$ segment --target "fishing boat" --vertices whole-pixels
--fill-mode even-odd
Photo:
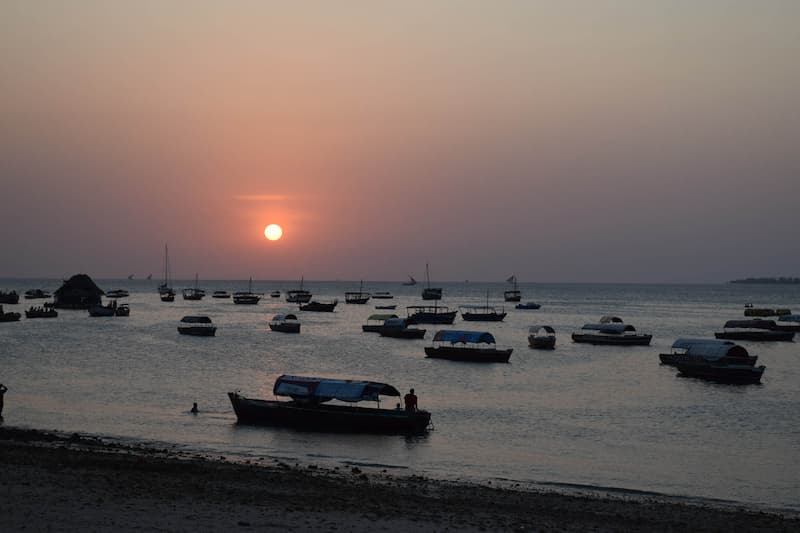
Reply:
[[[391,319],[395,319],[399,317],[395,314],[371,314],[367,320],[367,324],[362,324],[362,332],[372,332],[379,333],[384,326],[385,321]]]
[[[268,323],[270,330],[285,333],[300,333],[300,328],[301,324],[298,320],[296,315],[292,314],[280,314],[274,316],[272,320]]]
[[[286,302],[291,303],[307,303],[311,301],[312,295],[309,291],[303,288],[304,283],[304,279],[301,275],[300,285],[299,289],[296,289],[287,291]]]
[[[39,318],[54,318],[58,317],[58,311],[54,308],[54,304],[50,303],[46,303],[42,306],[31,306],[25,313],[26,318],[30,319]]]
[[[94,317],[111,317],[116,316],[117,303],[116,300],[111,300],[107,305],[97,304],[90,306],[88,309],[89,316]]]
[[[407,411],[398,408],[386,409],[380,407],[380,396],[400,397],[399,391],[393,386],[376,382],[283,375],[276,379],[273,390],[275,396],[292,398],[288,401],[252,399],[245,397],[238,392],[229,392],[228,394],[239,424],[283,426],[306,430],[336,432],[406,434],[423,434],[429,427],[431,415],[425,410]],[[328,403],[334,400],[351,404],[363,401],[377,401],[377,407],[365,407]]]
[[[463,320],[468,321],[481,321],[498,322],[503,320],[507,315],[507,314],[502,307],[499,312],[495,307],[489,306],[489,294],[487,290],[486,297],[486,301],[485,305],[465,305],[459,306]]]
[[[548,325],[534,325],[529,327],[529,334],[528,339],[529,347],[535,349],[555,349],[556,337],[554,328]]]
[[[8,292],[0,291],[0,304],[17,304],[19,301],[19,295],[16,291],[12,290]]]
[[[260,296],[252,292],[252,277],[250,277],[248,284],[248,291],[244,292],[244,291],[235,292],[233,295],[233,300],[234,304],[245,305],[254,305],[258,304],[260,300]]]
[[[426,278],[427,286],[424,290],[423,288],[422,297],[423,300],[440,300],[442,297],[442,288],[435,288],[430,286],[429,267],[428,263],[426,263]]]
[[[338,298],[328,302],[315,301],[311,301],[307,303],[303,304],[299,304],[299,308],[301,311],[324,312],[334,312],[335,308],[338,304]]]
[[[212,298],[223,299],[228,299],[232,296],[227,291],[223,290],[214,290],[212,294]]]
[[[622,320],[618,317],[608,316],[603,316],[598,324],[585,324],[582,328],[581,332],[576,332],[572,333],[572,341],[578,343],[586,343],[598,345],[649,345],[652,338],[652,334],[643,334],[637,333],[635,327],[629,324],[624,324]]]
[[[407,286],[412,286],[417,284],[417,282],[410,274],[409,276],[409,280],[405,282],[402,283],[402,285]]]
[[[280,291],[276,290],[275,290],[270,293],[270,297],[275,298],[279,298],[281,294]]]
[[[10,322],[19,321],[21,317],[21,314],[17,312],[5,312],[2,305],[0,305],[0,322]]]
[[[456,310],[450,311],[448,307],[435,305],[431,306],[422,306],[417,305],[413,306],[407,306],[407,320],[408,324],[453,324],[457,313]]]
[[[383,327],[377,330],[381,337],[385,337],[407,339],[420,339],[424,338],[426,331],[425,329],[415,328],[409,328],[407,320],[400,318],[390,318],[384,321]]]
[[[24,299],[42,299],[49,298],[52,296],[47,292],[40,289],[31,289],[24,292]]]
[[[709,355],[713,355],[717,364],[728,364],[754,366],[759,356],[750,355],[745,348],[731,341],[711,339],[679,338],[672,344],[670,353],[662,353],[658,355],[662,364],[674,366],[679,363],[698,362],[705,361]]]
[[[208,316],[184,316],[181,320],[177,328],[178,332],[182,335],[199,336],[214,336],[217,329],[213,324],[211,320]]]
[[[375,308],[377,310],[392,310],[396,309],[397,305],[396,304],[393,304],[389,305],[376,305]]]
[[[793,340],[796,331],[786,331],[778,330],[776,322],[772,320],[754,319],[749,320],[730,320],[725,323],[723,332],[715,332],[715,338],[719,339],[734,340],[767,341],[780,341],[789,342]]]
[[[197,301],[201,300],[205,295],[205,291],[198,288],[198,275],[196,272],[195,281],[195,286],[192,288],[187,288],[183,289],[182,294],[184,300]]]
[[[776,309],[768,308],[755,308],[752,303],[749,303],[744,305],[744,316],[749,317],[768,317],[790,315],[792,310],[785,308],[780,308]]]
[[[363,279],[360,283],[359,291],[353,291],[345,292],[345,304],[366,304],[369,300],[371,296],[369,292],[363,292]]]
[[[168,247],[165,243],[164,282],[158,286],[158,292],[163,302],[170,302],[174,301],[175,293],[174,289],[170,285],[170,278],[171,274],[170,269],[170,265],[168,251]]]
[[[128,297],[130,293],[126,290],[122,289],[112,289],[114,290],[107,291],[106,294],[107,297],[116,299]]]
[[[128,304],[119,304],[115,309],[115,316],[118,317],[126,317],[130,316],[130,308]]]
[[[533,310],[540,309],[541,305],[537,303],[533,302],[527,302],[525,303],[520,303],[516,305],[515,304],[515,309],[524,310]]]
[[[521,292],[518,290],[517,279],[516,275],[511,275],[506,281],[513,284],[513,289],[504,291],[504,300],[507,302],[521,302]]]
[[[372,293],[372,298],[377,299],[393,299],[394,297],[390,292],[386,291],[379,291]]]
[[[435,334],[432,346],[425,347],[426,357],[471,362],[508,362],[513,351],[511,348],[500,349],[496,347],[496,342],[494,336],[488,332],[465,331],[455,330],[440,330]]]

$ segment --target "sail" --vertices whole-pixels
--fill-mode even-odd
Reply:
[[[509,283],[516,283],[516,277],[514,274],[505,280]]]

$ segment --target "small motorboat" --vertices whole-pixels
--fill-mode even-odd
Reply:
[[[513,275],[506,280],[506,281],[513,284],[513,289],[504,291],[504,300],[507,302],[521,302],[521,293],[518,289],[517,279],[516,275]]]
[[[401,318],[390,318],[385,320],[383,326],[378,331],[381,337],[385,337],[407,339],[420,339],[424,338],[426,331],[425,329],[413,328],[409,328],[406,320]]]
[[[212,293],[212,298],[223,299],[227,299],[231,298],[231,294],[224,290],[217,290]]]
[[[334,312],[335,308],[338,304],[338,299],[335,299],[329,302],[313,301],[304,304],[300,304],[298,308],[302,311],[323,312]]]
[[[203,300],[202,299],[205,295],[205,290],[198,288],[198,276],[196,273],[195,282],[195,286],[192,288],[187,288],[183,289],[182,294],[184,300],[195,301]]]
[[[280,291],[276,290],[275,290],[270,293],[270,297],[275,298],[279,298],[281,294]]]
[[[635,327],[629,324],[624,324],[622,320],[618,317],[610,316],[605,316],[600,319],[600,323],[596,324],[585,324],[580,332],[576,332],[572,333],[572,341],[578,343],[586,343],[598,345],[649,345],[652,338],[652,334],[643,334],[637,333]]]
[[[107,297],[116,299],[120,298],[124,298],[129,296],[129,292],[127,290],[119,289],[112,289],[114,290],[107,291],[106,294]]]
[[[528,339],[529,347],[535,349],[555,349],[556,337],[554,328],[548,325],[533,325],[535,326],[530,326]]]
[[[42,306],[32,306],[27,310],[25,312],[26,318],[30,319],[39,318],[53,318],[58,317],[58,313],[54,307],[54,304],[50,303],[46,303]]]
[[[288,333],[300,333],[300,328],[301,324],[298,320],[296,315],[292,314],[280,314],[273,317],[272,321],[269,322],[269,328],[273,331]]]
[[[516,305],[515,304],[515,309],[526,310],[526,309],[531,310],[541,309],[541,305],[537,303],[533,302],[527,302],[525,303],[520,303]]]
[[[730,320],[725,323],[723,332],[715,332],[715,338],[720,339],[734,340],[767,341],[779,341],[792,342],[796,331],[777,329],[777,324],[774,320],[753,319],[749,320]]]
[[[399,391],[391,385],[375,382],[281,375],[275,382],[272,393],[276,396],[290,397],[292,401],[249,399],[236,392],[228,392],[229,398],[240,424],[283,426],[316,431],[367,433],[412,434],[424,433],[429,427],[431,415],[428,411],[421,410],[385,409],[380,407],[379,396],[401,397]],[[378,401],[378,408],[352,406],[359,401]],[[344,402],[343,404],[329,404],[333,400]]]
[[[291,303],[309,303],[312,297],[312,293],[304,289],[304,279],[301,275],[300,287],[297,289],[287,291],[286,296],[286,302]]]
[[[32,289],[25,291],[24,296],[25,299],[40,299],[49,298],[51,295],[41,289]]]
[[[496,342],[494,336],[488,332],[449,330],[440,330],[435,334],[432,346],[425,347],[425,353],[427,357],[458,361],[487,363],[492,362],[508,362],[513,351],[512,348],[501,349],[496,347]]]
[[[179,333],[183,335],[200,336],[215,336],[216,328],[208,316],[184,316],[181,320],[177,328]]]
[[[0,304],[17,304],[19,301],[19,295],[16,291],[12,290],[8,292],[0,291]]]
[[[167,289],[160,293],[160,298],[162,302],[174,302],[175,296],[175,291],[170,288],[167,288]]]
[[[367,324],[362,325],[362,332],[372,332],[379,333],[384,326],[386,320],[392,319],[396,319],[399,317],[394,314],[373,314],[368,317],[368,320]]]
[[[377,299],[393,299],[394,297],[390,292],[386,291],[380,291],[372,293],[372,298]]]
[[[0,305],[0,322],[10,322],[19,321],[21,317],[21,314],[17,312],[5,312],[2,305]]]

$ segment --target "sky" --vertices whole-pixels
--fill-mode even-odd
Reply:
[[[410,274],[421,280],[428,261],[433,280],[503,281],[513,273],[523,282],[721,282],[745,276],[800,276],[800,249],[794,229],[800,189],[800,1],[468,1],[228,1],[3,0],[0,11],[0,277],[65,277],[81,271],[99,278],[160,276],[167,242],[174,278],[238,279],[401,280]],[[262,231],[271,222],[283,226],[283,239],[268,242]]]

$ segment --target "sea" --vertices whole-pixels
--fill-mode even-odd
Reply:
[[[243,306],[209,296],[213,290],[247,290],[247,281],[199,281],[209,295],[201,301],[160,302],[154,281],[97,279],[101,289],[128,289],[131,314],[126,318],[91,318],[86,311],[59,310],[59,318],[0,323],[0,379],[9,389],[5,397],[4,425],[97,435],[241,461],[279,461],[291,464],[373,469],[395,474],[533,488],[604,491],[615,494],[652,494],[800,513],[800,351],[796,342],[741,343],[767,367],[760,385],[727,385],[678,376],[674,368],[660,364],[658,357],[679,337],[713,338],[727,320],[743,318],[744,304],[800,310],[800,285],[519,284],[524,300],[542,304],[540,310],[518,310],[501,299],[505,283],[442,283],[445,306],[492,304],[509,313],[501,323],[464,322],[459,316],[453,326],[428,325],[425,340],[389,339],[360,329],[379,304],[397,304],[397,315],[406,316],[406,306],[421,304],[422,285],[404,286],[399,282],[368,282],[364,291],[390,291],[395,299],[345,305],[344,292],[360,289],[358,281],[304,282],[317,300],[340,300],[334,313],[300,312],[285,300],[285,291],[298,287],[298,281],[253,281],[253,291],[267,293],[258,306]],[[250,397],[271,399],[274,379],[284,373],[310,376],[367,379],[392,384],[403,393],[414,387],[421,407],[432,412],[433,430],[417,437],[321,433],[238,425],[226,393],[234,390]],[[475,364],[425,358],[424,348],[442,328],[490,331],[501,346],[514,348],[509,364]],[[604,315],[615,315],[654,337],[651,346],[596,346],[572,343],[570,333]],[[183,315],[208,314],[218,327],[216,338],[179,336],[176,327]],[[558,334],[554,351],[531,350],[526,342],[530,325],[552,325]],[[266,324],[275,314],[297,312],[303,328],[300,335],[271,332]],[[0,279],[0,290],[57,289],[61,280]],[[43,300],[21,301],[4,309],[20,311]],[[194,286],[194,279],[174,282],[176,289]],[[399,399],[388,397],[380,405],[391,409]],[[199,414],[189,414],[193,402],[198,402]],[[279,289],[280,299],[268,294]]]

